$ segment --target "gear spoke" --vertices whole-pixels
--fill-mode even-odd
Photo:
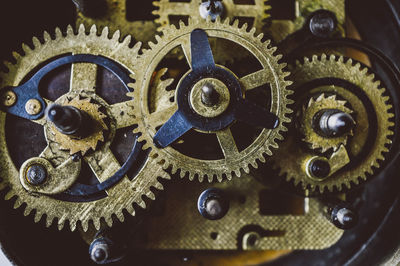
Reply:
[[[136,117],[133,112],[133,104],[131,100],[129,100],[129,101],[117,103],[110,106],[110,111],[113,117],[115,118],[116,122],[116,128],[119,129],[127,127],[134,125],[136,121]]]
[[[191,55],[192,69],[193,71],[214,68],[215,66],[214,58],[212,52],[208,38],[207,33],[203,30],[199,29],[195,29],[191,34],[190,40],[191,46]]]
[[[267,70],[267,69],[263,69],[245,76],[240,79],[240,82],[244,90],[247,91],[254,89],[269,83],[273,83],[275,79],[274,74]]]
[[[114,175],[121,167],[115,156],[109,147],[104,147],[104,148],[91,154],[84,157],[85,160],[89,165],[99,182],[101,183],[105,181],[110,177]],[[117,191],[113,191],[115,187],[106,191],[108,195],[114,193],[118,193]]]
[[[236,143],[232,134],[231,130],[229,128],[227,129],[216,132],[217,137],[221,148],[225,157],[225,158],[229,159],[235,156],[239,153]]]
[[[164,124],[168,121],[168,119],[172,117],[174,113],[178,110],[178,108],[176,104],[174,104],[167,108],[163,109],[162,109],[151,114],[148,119],[149,123],[155,127],[153,128],[156,128]]]
[[[192,66],[192,62],[191,47],[191,37],[189,36],[185,38],[184,38],[181,43],[181,47],[182,49],[189,66]]]
[[[238,120],[246,123],[253,126],[260,127],[268,129],[275,129],[279,124],[279,118],[274,114],[270,112],[266,109],[259,106],[252,102],[247,100],[243,100],[240,105],[239,103],[237,111],[236,109],[235,118]]]
[[[86,63],[74,63],[71,67],[70,91],[77,91],[82,90],[91,91],[95,92],[96,87],[97,73],[98,66],[96,64]]]
[[[178,110],[158,131],[155,135],[153,140],[156,146],[163,148],[167,147],[183,135],[193,127],[182,115]]]

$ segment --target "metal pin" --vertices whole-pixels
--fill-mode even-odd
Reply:
[[[203,104],[210,107],[213,106],[214,106],[218,103],[219,99],[219,95],[212,84],[206,84],[202,87],[202,91],[201,98]]]
[[[316,125],[320,134],[326,137],[339,137],[351,131],[355,125],[355,122],[351,115],[342,111],[329,109],[330,110],[325,110],[320,112],[317,116],[317,121]]]

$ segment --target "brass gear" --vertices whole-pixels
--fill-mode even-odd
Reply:
[[[347,143],[348,137],[352,135],[352,130],[348,132],[341,136],[328,138],[322,136],[315,131],[313,127],[313,122],[315,115],[322,110],[333,109],[341,111],[348,114],[352,114],[352,110],[346,107],[346,101],[341,100],[337,99],[335,94],[327,96],[323,93],[315,97],[311,97],[308,103],[303,106],[303,110],[301,115],[300,124],[300,128],[304,137],[302,140],[308,144],[311,149],[320,149],[322,153],[332,149],[335,151],[342,145],[346,145]]]
[[[60,149],[69,151],[71,155],[75,154],[79,152],[83,156],[90,150],[94,151],[100,143],[105,141],[105,132],[109,129],[104,119],[108,116],[99,110],[101,105],[95,103],[88,97],[82,98],[79,95],[71,99],[65,99],[62,105],[66,105],[75,107],[87,113],[95,122],[95,128],[93,133],[89,137],[79,139],[60,133],[53,124],[50,128],[51,132],[46,136],[49,138],[54,138],[54,141],[60,145]]]
[[[5,134],[6,113],[1,112],[0,117],[1,133],[0,141],[1,145],[0,154],[1,167],[0,190],[8,189],[6,200],[15,199],[14,208],[24,207],[25,217],[34,211],[34,221],[39,222],[45,215],[46,226],[50,227],[56,218],[60,231],[67,222],[71,230],[75,230],[79,223],[86,232],[91,222],[98,231],[103,220],[110,227],[113,223],[114,217],[121,221],[125,219],[123,211],[135,216],[135,203],[142,208],[146,208],[145,198],[155,200],[155,195],[152,189],[162,190],[163,186],[157,179],[169,179],[169,176],[156,161],[148,157],[132,181],[125,175],[118,183],[107,189],[107,196],[87,202],[83,201],[75,202],[58,199],[50,195],[29,191],[21,184],[19,171],[15,165],[8,151]],[[76,34],[71,26],[68,26],[65,36],[58,27],[53,38],[45,31],[42,43],[35,36],[33,40],[34,48],[23,44],[24,55],[14,52],[15,63],[6,63],[9,72],[0,72],[0,88],[20,85],[24,78],[33,71],[40,64],[66,54],[90,54],[104,57],[117,62],[128,70],[132,71],[141,45],[137,43],[133,48],[129,47],[131,36],[126,37],[121,43],[119,40],[120,34],[116,31],[110,39],[108,28],[104,28],[101,34],[97,32],[96,26],[92,26],[89,33],[85,32],[85,27],[81,25]],[[95,70],[92,64],[80,63],[72,66],[72,76],[70,92],[58,98],[61,102],[67,97],[73,98],[80,96],[93,98],[105,108],[109,121],[109,127],[110,135],[104,143],[94,151],[86,153],[82,160],[86,161],[100,182],[104,182],[118,171],[121,167],[111,150],[110,146],[114,132],[118,129],[133,125],[135,120],[131,113],[132,101],[128,101],[109,105],[96,94],[94,84],[87,86]],[[59,145],[47,138],[48,146],[39,157],[40,161],[45,159],[55,168],[72,159],[69,152],[61,150]],[[32,122],[45,126],[49,123],[43,118]],[[78,161],[79,166],[76,171],[80,172],[80,161]],[[48,105],[52,102],[48,100]]]
[[[228,18],[232,21],[235,19],[246,18],[253,18],[254,22],[252,26],[256,29],[257,32],[261,32],[265,24],[265,20],[270,16],[268,12],[271,8],[270,6],[266,4],[267,0],[255,0],[249,4],[237,4],[232,0],[223,0],[222,4],[224,8],[224,12],[222,16],[223,19]],[[171,15],[188,17],[192,19],[201,19],[199,8],[203,1],[202,0],[178,1],[172,2],[168,0],[160,0],[152,2],[154,6],[159,8],[151,13],[159,17],[154,21],[160,25],[158,29],[159,31],[163,31],[165,27],[171,24],[170,17]]]
[[[360,181],[364,181],[380,167],[380,162],[385,159],[384,154],[390,151],[388,147],[392,142],[390,138],[394,133],[391,129],[394,125],[393,119],[394,115],[391,111],[392,106],[388,103],[390,99],[385,93],[385,89],[380,86],[380,82],[376,80],[374,75],[368,73],[367,67],[361,67],[360,63],[353,63],[352,59],[345,60],[342,56],[338,57],[334,55],[328,57],[324,54],[320,57],[315,55],[311,59],[305,58],[303,63],[297,62],[292,73],[292,78],[295,82],[294,95],[296,105],[293,109],[298,110],[303,104],[307,103],[308,95],[335,94],[348,103],[353,115],[356,124],[353,130],[354,135],[341,150],[348,154],[349,162],[346,166],[324,179],[311,178],[306,174],[305,162],[319,156],[325,157],[326,155],[301,145],[301,140],[297,139],[298,133],[294,128],[273,158],[275,167],[280,168],[280,176],[286,176],[287,181],[293,180],[295,185],[300,184],[304,190],[324,192],[329,191],[340,191],[345,187],[349,189],[353,184],[358,185]],[[312,81],[328,81],[334,79],[340,80],[357,87],[356,91],[346,89],[340,86],[322,85],[314,85],[309,87]],[[377,120],[375,126],[369,122],[369,118]],[[367,102],[371,102],[370,111],[366,106]],[[358,95],[367,96],[361,100]]]
[[[200,182],[207,176],[209,183],[216,177],[220,182],[224,176],[230,180],[233,174],[240,176],[242,170],[249,173],[249,166],[258,167],[258,161],[265,162],[265,155],[272,155],[271,148],[278,148],[277,140],[283,140],[281,132],[287,130],[283,123],[290,123],[288,115],[292,111],[287,107],[292,101],[287,98],[292,92],[285,88],[292,83],[284,79],[290,74],[283,71],[285,64],[278,63],[281,57],[280,55],[273,55],[277,48],[269,48],[270,41],[261,42],[263,35],[254,36],[255,29],[246,32],[245,27],[239,28],[237,19],[231,27],[228,19],[222,23],[218,17],[215,23],[208,20],[195,21],[190,20],[188,26],[181,22],[179,29],[172,25],[164,30],[161,37],[157,36],[158,44],[150,43],[151,49],[143,51],[140,62],[135,67],[133,78],[136,82],[130,85],[135,89],[132,94],[134,105],[135,116],[139,118],[138,127],[133,131],[141,134],[138,140],[146,142],[144,148],[152,148],[151,153],[157,160],[163,164],[164,169],[171,167],[172,173],[176,173],[179,168],[182,179],[187,173],[191,181],[197,176]],[[177,102],[172,103],[167,99],[173,95],[173,91],[162,92],[165,87],[172,83],[172,80],[165,80],[160,88],[160,93],[151,93],[151,81],[157,66],[169,51],[180,45],[184,51],[190,66],[190,33],[196,29],[203,29],[209,37],[223,38],[237,43],[249,50],[260,62],[263,69],[240,79],[243,88],[248,89],[270,84],[271,88],[270,111],[279,117],[279,125],[273,130],[264,129],[246,148],[239,152],[234,141],[230,128],[209,133],[216,134],[219,140],[221,148],[226,154],[223,159],[215,160],[206,160],[192,157],[184,154],[169,146],[161,149],[154,145],[153,140],[157,128],[165,123],[177,109]],[[156,111],[151,112],[150,103],[159,107]],[[165,95],[165,97],[157,97],[153,95]],[[160,102],[168,103],[164,105]]]

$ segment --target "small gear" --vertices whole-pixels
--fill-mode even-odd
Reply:
[[[292,101],[287,97],[292,93],[285,88],[291,83],[284,78],[289,74],[283,71],[285,65],[279,63],[281,55],[273,55],[277,48],[269,48],[269,41],[265,42],[260,41],[264,35],[254,36],[255,29],[248,32],[245,27],[239,28],[237,19],[231,26],[228,19],[222,23],[218,17],[214,23],[209,20],[194,21],[190,20],[188,26],[181,22],[179,29],[172,25],[164,29],[162,37],[157,36],[158,44],[150,43],[151,49],[144,51],[132,77],[136,82],[130,85],[134,88],[133,97],[135,115],[138,119],[138,127],[133,131],[140,134],[139,141],[145,141],[144,148],[151,148],[151,153],[157,160],[163,164],[164,169],[171,167],[174,174],[179,170],[182,178],[188,175],[191,181],[197,176],[201,182],[206,178],[211,182],[215,177],[220,181],[225,177],[230,180],[233,175],[240,176],[242,170],[249,173],[249,166],[258,167],[258,161],[265,162],[264,156],[272,154],[271,148],[278,148],[277,140],[284,139],[280,133],[287,130],[284,124],[290,122],[288,115],[292,111],[287,107]],[[162,91],[155,93],[150,90],[155,87],[151,85],[158,64],[171,50],[178,46],[182,47],[188,63],[192,70],[197,68],[198,58],[208,58],[213,65],[212,54],[207,40],[209,37],[226,39],[238,43],[243,47],[249,50],[260,62],[262,69],[239,78],[239,84],[235,75],[227,69],[218,65],[209,67],[217,70],[232,77],[231,84],[238,84],[249,93],[251,88],[261,88],[268,83],[271,88],[268,109],[279,118],[279,122],[274,129],[263,129],[240,151],[237,146],[229,124],[223,118],[230,114],[234,102],[228,103],[234,96],[221,79],[208,77],[209,75],[202,75],[195,83],[193,90],[183,93],[190,95],[189,99],[179,94],[192,86],[180,86],[188,76],[194,76],[193,71],[182,76],[175,91],[165,91],[165,87],[172,83],[172,80],[166,80],[159,86],[154,86]],[[185,153],[171,146],[161,148],[153,143],[153,138],[165,128],[167,122],[172,126],[172,119],[176,119],[180,114],[179,106],[186,106],[186,98],[192,107],[188,112],[195,112],[192,118],[200,123],[194,128],[203,134],[216,136],[220,147],[223,153],[223,159],[205,159]],[[216,105],[208,108],[201,99],[199,90],[214,88],[219,96]],[[255,118],[257,113],[265,113],[264,108],[255,110],[255,115],[249,118],[246,113],[236,114],[258,123],[269,120]],[[182,121],[175,124],[172,128],[180,131],[179,126],[185,125]],[[200,45],[199,50],[190,46]],[[178,144],[184,141],[178,139]],[[162,73],[166,72],[165,68]]]
[[[124,87],[128,93],[129,76],[125,71],[132,72],[140,47],[140,43],[130,48],[131,36],[126,37],[122,42],[119,41],[120,35],[117,30],[110,39],[108,28],[104,28],[101,34],[97,32],[96,26],[92,26],[88,34],[82,24],[76,33],[69,25],[64,36],[58,27],[53,38],[45,31],[42,43],[37,37],[33,38],[34,49],[23,44],[24,55],[14,52],[15,63],[6,63],[8,71],[0,73],[0,88],[16,88],[23,83],[26,76],[37,70],[37,66],[45,64],[53,64],[79,58],[78,62],[71,64],[71,84],[68,92],[54,101],[59,104],[67,103],[85,111],[100,124],[101,130],[85,145],[68,144],[65,138],[57,137],[53,140],[50,135],[52,124],[43,117],[36,120],[26,121],[44,126],[47,146],[39,156],[27,160],[19,169],[9,151],[17,147],[7,146],[6,127],[6,118],[10,115],[1,112],[0,123],[2,130],[0,139],[1,147],[0,152],[1,170],[0,189],[9,189],[5,198],[15,200],[15,209],[24,206],[24,216],[33,212],[35,222],[39,222],[44,216],[47,228],[56,220],[60,231],[67,223],[73,232],[79,223],[85,232],[92,223],[98,231],[103,222],[112,227],[115,218],[124,221],[124,212],[135,216],[135,205],[146,208],[145,198],[155,200],[154,188],[161,191],[163,187],[158,178],[169,179],[169,176],[155,160],[146,156],[143,165],[139,166],[134,178],[128,178],[127,171],[131,166],[127,164],[130,159],[136,157],[130,155],[122,167],[110,147],[117,130],[132,127],[136,119],[132,113],[132,100],[109,104],[96,93],[96,76],[98,64],[106,61],[108,66],[115,64],[114,73],[125,73]],[[99,183],[93,186],[75,183],[64,188],[63,193],[54,194],[54,190],[47,193],[40,193],[52,181],[53,176],[60,168],[60,183],[55,183],[56,187],[65,185],[65,180],[69,180],[71,175],[79,175],[82,161],[87,163]],[[27,190],[28,175],[39,177],[46,176],[45,166],[49,169],[45,183],[35,187],[41,180],[32,180],[32,190]],[[81,194],[94,188],[94,197],[81,200]],[[22,170],[31,159],[39,163],[46,162],[42,165],[28,165],[27,172]],[[71,156],[77,149],[82,152],[80,157]],[[106,128],[108,136],[103,139],[103,132]],[[48,106],[52,104],[51,100],[45,99]],[[91,58],[90,62],[81,61],[85,58]],[[142,153],[141,147],[136,147],[139,153]],[[29,91],[38,89],[30,86]],[[75,194],[74,185],[79,189]],[[107,125],[103,121],[107,115]],[[69,149],[63,152],[62,147]],[[42,67],[39,71],[49,68]],[[133,145],[132,152],[136,151]],[[91,151],[85,152],[90,147]],[[97,145],[99,141],[104,143]],[[100,197],[97,191],[99,187]],[[124,69],[120,72],[119,67]],[[73,199],[69,198],[78,195]]]
[[[171,16],[190,17],[188,18],[195,19],[202,18],[206,19],[208,13],[201,10],[211,10],[215,4],[216,15],[213,19],[220,15],[222,19],[229,18],[232,22],[234,19],[249,18],[253,18],[252,28],[253,26],[257,32],[261,32],[265,24],[265,20],[270,16],[268,12],[271,8],[270,6],[266,4],[267,0],[254,0],[253,3],[247,4],[236,4],[233,0],[213,1],[192,0],[188,1],[176,1],[172,2],[168,0],[153,1],[154,6],[158,7],[158,9],[153,11],[154,16],[155,15],[159,17],[155,20],[160,26],[157,30],[161,31],[170,24],[174,24],[170,20]]]
[[[280,169],[280,175],[285,176],[288,181],[293,180],[295,185],[300,184],[304,190],[323,192],[328,191],[340,191],[344,188],[350,189],[353,184],[357,185],[375,172],[380,166],[392,142],[391,138],[393,134],[392,128],[394,124],[393,119],[394,115],[391,110],[390,98],[385,95],[385,89],[380,86],[380,81],[376,80],[374,74],[370,74],[369,69],[350,59],[346,60],[342,57],[323,55],[319,57],[315,55],[311,59],[305,58],[303,63],[297,62],[292,72],[292,78],[295,82],[293,87],[295,102],[294,110],[301,110],[304,105],[308,104],[310,95],[334,95],[346,102],[347,109],[341,109],[346,112],[352,111],[355,124],[352,137],[340,144],[340,148],[335,152],[331,151],[326,154],[302,145],[302,139],[295,128],[288,131],[291,132],[273,158],[274,167]],[[315,167],[324,178],[313,178],[308,174],[310,162],[318,161]],[[315,146],[327,147],[336,145],[327,145],[323,146],[321,141],[317,140]],[[334,108],[344,108],[344,102],[340,104]],[[335,165],[326,165],[331,160]],[[313,141],[312,137],[308,138],[307,142]],[[338,167],[338,163],[347,162]],[[338,159],[341,155],[343,159]]]
[[[85,112],[95,121],[94,126],[93,133],[89,136],[85,138],[81,138],[77,139],[62,133],[53,126],[51,126],[51,133],[46,135],[49,137],[52,135],[54,136],[54,141],[60,145],[60,149],[69,151],[71,155],[79,153],[83,156],[90,150],[95,150],[99,143],[104,142],[105,138],[104,133],[109,129],[104,119],[108,116],[99,110],[101,105],[95,103],[89,98],[82,98],[78,96],[70,100],[66,99],[63,104],[63,105],[75,107]]]
[[[323,110],[328,110],[333,109],[338,110],[347,114],[351,114],[352,110],[346,107],[346,101],[338,100],[335,94],[326,97],[325,94],[321,94],[317,97],[311,97],[307,105],[304,105],[300,121],[300,128],[304,136],[303,141],[309,144],[311,149],[320,149],[322,153],[332,149],[335,151],[342,145],[346,145],[349,136],[353,134],[352,130],[351,130],[340,136],[334,137],[329,137],[321,136],[314,128],[314,118],[317,114]]]

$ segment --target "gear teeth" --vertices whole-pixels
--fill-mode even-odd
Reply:
[[[83,220],[85,221],[81,221],[81,226],[83,231],[86,232],[88,231],[89,225],[89,221],[87,220]]]
[[[56,27],[55,30],[55,38],[57,39],[61,39],[63,36],[61,29],[58,27]]]
[[[156,199],[155,194],[153,192],[149,191],[148,192],[146,195],[147,197],[153,201]]]
[[[225,18],[225,21],[224,19],[223,24],[227,26],[230,25],[230,18],[226,17],[228,18]]]
[[[119,30],[115,31],[112,37],[112,41],[113,39],[114,41],[118,42],[121,36],[121,34]]]
[[[78,36],[81,36],[86,35],[86,31],[85,33],[86,30],[84,25],[82,24],[80,24],[78,30]]]
[[[50,41],[51,41],[51,37],[49,33],[46,31],[44,31],[43,38],[45,42],[46,43]]]
[[[34,216],[34,221],[35,223],[39,223],[42,218],[44,214],[38,210],[36,210],[35,217]]]
[[[108,27],[104,27],[102,30],[101,35],[102,38],[107,38],[108,40],[109,36],[109,28]]]
[[[41,48],[39,47],[42,45],[40,41],[37,37],[33,37],[32,39],[32,43],[33,43],[35,49]]]
[[[67,35],[71,35],[69,36],[75,35],[74,31],[71,25],[68,25],[67,28],[66,33],[67,31]]]
[[[179,29],[181,29],[187,26],[186,25],[184,22],[184,21],[180,20],[179,23]]]

